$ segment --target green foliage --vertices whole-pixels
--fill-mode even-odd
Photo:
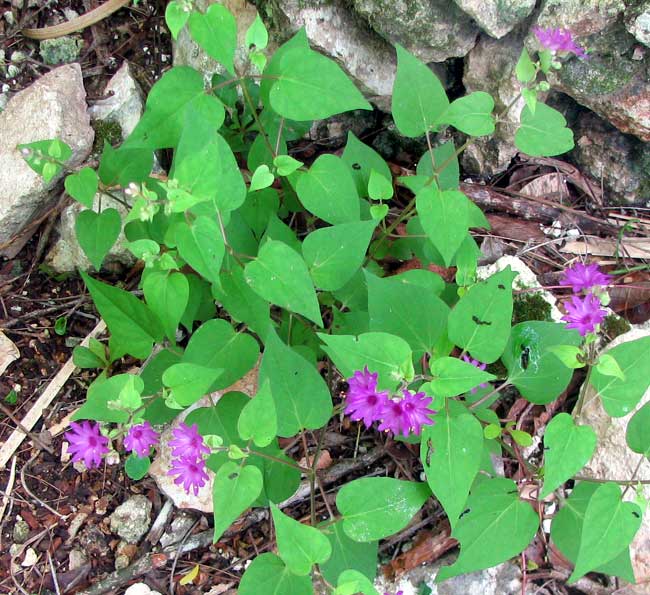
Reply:
[[[98,271],[105,257],[114,244],[118,237],[122,227],[120,215],[116,209],[110,208],[98,213],[91,210],[84,210],[77,215],[75,226],[75,230],[78,241],[85,254]]]
[[[626,440],[627,444],[631,450],[650,458],[650,433],[647,428],[650,428],[650,403],[646,403],[644,406],[637,410],[628,423],[626,434]]]
[[[297,576],[290,571],[281,558],[271,553],[264,553],[255,558],[242,577],[238,591],[239,595],[278,595],[282,593],[294,595],[314,595],[311,578],[307,576]]]
[[[64,163],[72,156],[72,150],[70,146],[58,139],[36,141],[25,144],[20,144],[16,147],[21,153],[28,165],[37,173],[41,175],[46,183],[50,182],[62,172]]]
[[[225,6],[218,4],[212,4],[205,13],[193,12],[189,18],[189,29],[192,37],[210,57],[224,65],[230,74],[235,75],[235,71],[233,62],[237,43],[237,25],[234,17]]]
[[[273,440],[277,434],[278,421],[275,406],[268,379],[254,397],[244,406],[238,420],[238,431],[242,440],[252,440],[256,446],[263,447],[268,446]]]
[[[332,552],[330,558],[325,562],[319,564],[319,568],[325,579],[334,585],[341,573],[348,569],[358,572],[369,580],[374,580],[377,570],[378,541],[360,542],[350,539],[343,528],[343,521],[339,521],[330,525],[325,532],[330,542]]]
[[[98,177],[95,171],[89,167],[84,167],[76,173],[66,177],[64,184],[65,188],[69,195],[89,209],[93,209],[93,200],[98,188]]]
[[[481,384],[495,379],[495,376],[480,369],[465,361],[450,357],[442,357],[434,361],[430,366],[430,371],[433,378],[431,385],[432,390],[437,396],[444,397],[450,397],[462,394]]]
[[[515,135],[515,143],[518,149],[528,154],[536,156],[549,156],[558,155],[569,151],[574,147],[573,134],[571,130],[566,127],[566,120],[558,111],[542,103],[538,103],[533,114],[527,105],[521,113],[521,125]]]

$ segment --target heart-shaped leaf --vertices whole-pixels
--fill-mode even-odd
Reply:
[[[98,178],[95,170],[89,167],[84,167],[79,172],[67,176],[64,183],[65,188],[69,195],[91,210],[93,206],[93,200],[98,188]]]
[[[225,370],[206,367],[189,363],[179,363],[173,365],[166,369],[162,376],[164,385],[171,389],[174,399],[181,405],[188,406],[194,403],[207,393],[214,382]]]
[[[650,403],[647,403],[642,407],[633,415],[628,424],[626,434],[626,441],[629,448],[633,451],[650,458]]]
[[[255,171],[252,177],[250,184],[249,192],[253,192],[259,190],[269,187],[273,182],[275,178],[271,172],[266,164],[261,164]]]
[[[75,228],[77,239],[85,254],[96,269],[99,270],[105,257],[116,241],[121,231],[121,220],[119,212],[115,209],[109,208],[98,214],[91,210],[85,210],[78,214],[76,221]]]
[[[553,418],[546,428],[544,436],[544,460],[545,478],[544,485],[539,497],[543,499],[564,482],[583,468],[589,461],[595,449],[597,440],[594,430],[589,426],[577,426],[571,416],[566,413],[561,413]]]
[[[332,551],[330,542],[324,534],[316,528],[301,523],[282,513],[276,504],[271,503],[271,510],[276,532],[278,550],[281,557],[291,572],[300,576],[306,575],[310,572],[313,565],[329,560]]]
[[[374,220],[380,220],[384,218],[388,213],[389,209],[388,205],[384,204],[378,205],[372,205],[370,208],[370,214]]]
[[[476,91],[468,95],[455,99],[446,111],[441,118],[441,123],[450,124],[459,130],[472,136],[482,136],[492,134],[495,128],[495,123],[492,114],[494,107],[494,100],[490,94],[480,91]]]
[[[167,6],[165,12],[165,20],[174,40],[176,40],[179,33],[186,23],[190,15],[190,14],[180,2],[175,0],[172,0]]]
[[[275,403],[270,388],[270,382],[266,380],[257,393],[244,407],[238,419],[238,431],[241,438],[246,441],[252,439],[256,446],[261,447],[268,446],[273,440],[277,433],[277,417]]]
[[[272,553],[264,553],[254,559],[242,577],[238,591],[238,595],[278,595],[282,594],[301,595],[314,595],[311,577],[307,576],[297,576],[290,571],[281,558]]]
[[[515,135],[515,143],[518,149],[530,155],[537,156],[555,156],[571,150],[574,146],[573,133],[566,125],[566,121],[562,113],[540,102],[535,108],[534,114],[526,105],[521,114],[521,124]]]
[[[235,18],[227,8],[220,4],[212,4],[204,14],[197,11],[192,12],[189,19],[189,27],[192,38],[203,48],[208,55],[223,65],[231,75],[235,74],[233,61],[237,44],[237,24]]]

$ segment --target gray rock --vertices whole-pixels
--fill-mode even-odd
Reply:
[[[68,569],[73,570],[80,568],[88,562],[88,558],[85,552],[82,550],[76,548],[71,550],[69,554]]]
[[[650,206],[650,146],[631,135],[625,135],[593,113],[582,110],[570,127],[574,130],[575,147],[569,156],[582,172],[592,177],[597,188],[602,185],[604,202],[609,206],[616,205],[646,207]]]
[[[432,564],[415,569],[408,573],[397,582],[392,583],[379,579],[375,585],[380,592],[396,593],[401,590],[404,595],[416,595],[420,593],[420,587],[424,582],[430,590],[430,595],[519,595],[522,591],[520,568],[514,563],[507,562],[492,568],[455,577],[440,583],[434,583],[435,576],[441,567],[450,565],[454,561],[455,555],[444,557]],[[526,593],[537,593],[538,586],[528,583]]]
[[[13,529],[12,536],[14,543],[21,544],[26,541],[30,531],[30,527],[26,521],[19,517],[14,525]]]
[[[484,91],[490,94],[495,100],[495,114],[503,113],[509,105],[511,107],[499,121],[494,136],[476,138],[468,147],[461,157],[466,172],[471,175],[492,176],[505,170],[517,152],[514,142],[514,135],[519,124],[519,115],[524,105],[524,101],[519,95],[521,87],[515,76],[515,68],[521,49],[521,39],[511,36],[498,41],[483,35],[466,58],[466,64],[463,80],[467,92]]]
[[[563,27],[571,30],[574,35],[581,37],[598,33],[614,24],[625,9],[625,3],[621,0],[579,0],[544,0],[542,7],[537,20],[537,25],[541,27]]]
[[[396,69],[396,59],[395,52],[389,43],[368,28],[367,23],[352,11],[341,0],[329,1],[318,1],[307,3],[301,0],[283,0],[271,3],[275,36],[283,40],[304,26],[312,47],[337,61],[354,81],[363,93],[383,109],[388,111]]]
[[[98,100],[88,109],[92,120],[115,122],[120,125],[124,139],[133,131],[143,112],[144,106],[143,94],[138,83],[132,75],[128,62],[124,63],[107,84],[104,94],[106,98]]]
[[[49,192],[62,177],[58,176],[47,184],[25,162],[16,148],[18,144],[57,138],[67,143],[72,149],[72,156],[68,163],[69,167],[76,167],[83,162],[91,150],[94,134],[90,124],[85,101],[85,94],[80,66],[75,63],[54,69],[27,88],[14,96],[0,115],[0,214],[0,244],[6,242],[22,228],[38,210],[44,207],[49,199]]]
[[[597,434],[597,444],[595,452],[587,466],[581,471],[581,475],[598,479],[613,478],[630,478],[641,461],[636,477],[643,478],[650,478],[650,461],[629,449],[626,443],[626,431],[628,423],[634,412],[650,401],[650,390],[646,391],[637,407],[625,417],[611,418],[604,410],[593,388],[589,386],[586,391],[583,409],[577,418],[577,422],[591,425]],[[647,589],[647,582],[650,578],[650,515],[644,514],[641,526],[630,547],[632,564],[639,587]],[[614,339],[604,351],[622,343],[650,336],[650,330],[634,329]],[[643,485],[642,494],[645,499],[650,498],[650,485]],[[633,501],[637,496],[634,490],[628,490],[624,499]],[[647,593],[647,590],[637,591],[632,587],[624,593]]]
[[[83,251],[76,238],[75,224],[78,214],[86,208],[76,202],[63,210],[56,228],[58,239],[52,246],[45,258],[45,264],[57,273],[73,272],[79,269],[86,271],[93,268]],[[104,260],[103,266],[109,268],[113,266],[128,267],[135,263],[136,259],[126,246],[127,242],[123,230]],[[124,221],[128,211],[126,207],[108,195],[98,193],[94,200],[94,211],[99,212],[108,208],[116,208]],[[115,192],[124,200],[128,200],[123,192]]]
[[[480,27],[492,37],[501,38],[511,31],[521,22],[530,15],[536,4],[536,0],[454,0],[457,5],[477,22]]]
[[[58,37],[59,38],[48,39],[41,41],[39,51],[43,61],[47,64],[54,65],[68,63],[76,61],[79,57],[80,52],[84,42],[78,38],[68,36]]]
[[[110,530],[118,535],[127,542],[136,544],[149,529],[152,504],[144,495],[134,495],[118,507],[110,516]]]
[[[192,514],[182,511],[174,519],[171,523],[168,531],[167,531],[161,536],[160,543],[163,548],[167,547],[173,544],[181,543],[183,539],[195,523],[195,518]]]
[[[646,1],[641,3],[640,5],[626,13],[626,28],[639,42],[649,47],[650,47],[650,2]]]
[[[364,17],[373,29],[387,41],[400,44],[426,62],[441,62],[451,57],[464,57],[474,45],[479,30],[471,19],[457,6],[446,0],[352,0],[355,10]]]

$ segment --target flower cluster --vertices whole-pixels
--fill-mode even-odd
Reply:
[[[583,48],[576,44],[573,38],[570,30],[561,28],[545,28],[535,27],[534,32],[538,40],[543,47],[554,54],[558,52],[564,52],[573,53],[577,56],[586,59],[587,55]]]
[[[73,462],[83,461],[88,469],[98,467],[103,456],[109,452],[108,443],[108,438],[101,433],[99,424],[93,423],[86,420],[80,423],[71,422],[70,428],[64,436],[69,443],[68,451],[71,453]],[[157,444],[160,436],[152,427],[149,421],[134,425],[128,430],[124,440],[124,446],[127,451],[135,454],[139,457],[144,457],[149,455],[151,448]]]
[[[438,412],[428,407],[433,399],[422,392],[414,393],[406,389],[402,390],[402,398],[391,398],[387,391],[377,391],[377,373],[370,373],[366,366],[363,371],[355,371],[353,376],[348,380],[349,388],[347,394],[345,411],[354,421],[362,421],[368,428],[375,422],[380,422],[379,430],[407,436],[412,432],[419,436],[423,425],[430,425],[435,422],[430,417]]]
[[[567,270],[560,281],[562,285],[570,286],[574,294],[565,305],[567,314],[561,318],[568,323],[567,328],[577,329],[582,336],[593,333],[608,313],[601,306],[601,301],[598,296],[602,293],[602,288],[611,282],[611,277],[601,272],[596,264],[587,265],[577,263]],[[575,294],[585,293],[584,297]]]
[[[167,475],[176,476],[174,483],[182,486],[188,494],[192,488],[195,497],[198,493],[199,488],[203,487],[209,478],[206,469],[204,455],[209,455],[212,450],[204,443],[203,438],[199,433],[197,423],[190,426],[181,422],[178,427],[171,432],[174,438],[168,443],[171,448],[171,453],[173,457],[171,468]]]

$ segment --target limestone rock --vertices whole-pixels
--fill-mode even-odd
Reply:
[[[637,7],[633,7],[626,15],[626,28],[639,42],[649,47],[650,47],[650,1],[645,1]]]
[[[131,497],[117,508],[110,516],[110,530],[118,535],[127,542],[136,544],[144,535],[150,526],[152,505],[148,498],[139,494]]]
[[[561,27],[570,29],[573,34],[579,37],[596,34],[613,25],[625,8],[623,0],[582,0],[544,0],[537,22],[539,27]]]
[[[491,36],[497,38],[503,37],[522,21],[529,16],[536,4],[536,0],[454,0],[457,5],[466,13],[473,18],[482,29]]]
[[[225,393],[233,391],[240,391],[252,397],[257,392],[258,380],[258,369],[256,365],[249,373],[230,387],[206,396],[180,413],[176,419],[162,433],[160,439],[160,447],[155,458],[152,463],[149,472],[164,495],[172,500],[176,507],[182,509],[193,509],[206,513],[213,513],[212,486],[214,478],[214,473],[208,469],[209,481],[199,491],[197,497],[193,493],[187,494],[182,487],[175,484],[174,479],[167,474],[171,466],[171,450],[168,445],[172,437],[172,432],[187,416],[194,409],[211,406],[215,400]]]
[[[151,589],[146,583],[135,583],[127,588],[124,593],[124,595],[160,595],[160,593]]]
[[[577,418],[577,422],[591,425],[597,434],[597,444],[595,452],[587,466],[581,471],[581,475],[598,479],[611,478],[628,478],[632,476],[642,456],[628,449],[626,442],[626,429],[633,412],[624,417],[611,418],[604,410],[591,385],[586,391],[583,410]],[[637,583],[640,589],[646,589],[650,578],[650,516],[646,513],[640,528],[630,547],[631,559]],[[639,339],[650,335],[650,330],[633,329],[612,341],[605,351],[622,343]],[[637,478],[650,478],[650,462],[646,457],[637,472]],[[647,390],[634,412],[650,401],[650,390]],[[619,592],[627,594],[648,592],[629,587]],[[650,484],[642,487],[642,494],[646,499],[650,498]],[[625,500],[635,500],[635,490],[628,490],[625,496]]]
[[[88,109],[92,120],[115,122],[120,126],[124,139],[132,132],[139,120],[144,110],[143,94],[138,83],[132,75],[128,61],[124,63],[112,77],[106,87],[104,94],[105,98],[97,101]]]
[[[14,96],[0,115],[0,185],[0,244],[6,242],[22,228],[38,210],[45,206],[49,198],[49,192],[60,179],[61,174],[46,184],[41,177],[28,166],[16,148],[18,144],[57,138],[67,143],[72,148],[72,156],[68,163],[71,168],[80,165],[90,153],[94,136],[85,101],[85,94],[80,65],[75,63],[55,68],[27,88]]]
[[[86,271],[91,269],[92,265],[86,256],[78,242],[76,236],[75,225],[78,214],[86,208],[76,202],[63,210],[56,228],[58,235],[58,240],[53,243],[52,247],[45,257],[45,263],[54,271],[60,273],[77,271],[78,269]],[[103,263],[104,267],[118,266],[127,267],[135,263],[136,259],[126,246],[127,241],[122,230],[117,240],[105,258]],[[108,195],[98,193],[94,200],[94,211],[100,212],[100,202],[102,211],[108,208],[116,208],[124,221],[128,211],[126,207]],[[123,192],[118,192],[121,198],[127,199]]]
[[[399,43],[426,62],[441,62],[451,57],[464,57],[474,45],[479,30],[471,19],[457,6],[446,0],[352,0],[353,5],[358,14],[364,17],[373,29],[381,36],[392,44]]]

